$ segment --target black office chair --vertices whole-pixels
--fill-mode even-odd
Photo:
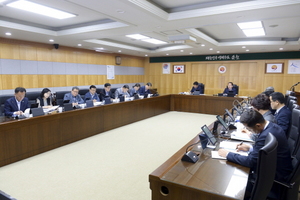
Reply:
[[[18,200],[14,198],[0,190],[0,200]]]
[[[267,199],[267,197],[272,187],[274,178],[275,178],[276,169],[277,161],[277,141],[275,137],[270,133],[266,136],[265,144],[259,151],[259,153],[257,165],[257,174],[251,194],[250,200],[262,200]]]
[[[294,108],[292,111],[291,123],[290,124],[289,130],[287,134],[288,136],[287,141],[288,139],[288,143],[291,153],[292,157],[293,156],[296,154],[300,144],[299,124],[300,110],[299,108]]]
[[[297,97],[289,95],[286,95],[285,98],[285,104],[288,108],[289,106],[290,100],[293,100],[297,102]]]
[[[297,151],[292,160],[293,170],[288,178],[286,182],[281,182],[274,180],[274,182],[284,186],[283,189],[282,193],[281,191],[281,196],[280,200],[298,200],[299,187],[300,179],[300,151]]]
[[[239,86],[235,84],[233,84],[233,87],[236,88],[237,94],[238,96],[239,92]]]
[[[200,94],[205,94],[205,84],[201,83],[199,83],[199,84],[202,89],[203,93]]]

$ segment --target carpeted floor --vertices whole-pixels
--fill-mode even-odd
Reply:
[[[62,147],[1,168],[0,169],[0,189],[6,193],[19,200],[151,200],[151,192],[149,188],[148,175],[200,132],[200,127],[205,124],[209,125],[216,119],[214,115],[209,115],[179,112],[169,112],[164,114],[121,127]]]

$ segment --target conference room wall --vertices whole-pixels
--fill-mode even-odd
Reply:
[[[158,90],[162,94],[178,93],[190,90],[194,81],[205,83],[205,94],[215,94],[223,92],[224,89],[230,80],[239,86],[239,95],[244,96],[254,96],[264,91],[266,87],[273,86],[275,90],[284,93],[295,83],[299,81],[299,75],[291,74],[287,74],[288,68],[288,60],[250,60],[248,61],[230,61],[194,62],[171,63],[171,70],[170,74],[162,74],[162,63],[149,63],[145,65],[145,79],[149,80]],[[265,69],[266,63],[284,63],[284,72],[280,74],[266,74]],[[173,74],[173,64],[185,65],[185,74]],[[222,65],[226,67],[226,72],[222,74],[218,72],[218,68]],[[300,91],[300,86],[296,87],[296,91]]]
[[[117,86],[130,83],[144,83],[144,65],[145,59],[142,57],[138,57],[126,55],[102,53],[83,49],[60,46],[59,49],[55,49],[52,44],[45,44],[0,38],[0,91],[11,90],[18,86],[22,86],[26,88],[42,88],[46,87],[53,88],[57,87],[57,91],[72,86],[88,86],[92,84],[97,85],[102,85],[107,82]],[[115,79],[107,80],[106,71],[106,65],[115,65]],[[115,56],[121,56],[122,62],[120,66],[115,64]]]

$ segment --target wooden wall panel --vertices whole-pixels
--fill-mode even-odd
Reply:
[[[154,84],[153,87],[158,88],[159,94],[164,94],[177,93],[190,90],[194,81],[198,81],[205,84],[205,94],[215,94],[223,92],[224,89],[229,81],[231,81],[240,86],[240,96],[255,96],[265,90],[266,87],[273,86],[275,90],[284,93],[295,83],[300,81],[300,75],[287,74],[287,70],[288,60],[252,60],[250,61],[202,62],[179,63],[186,65],[186,73],[181,75],[167,74],[162,74],[161,67],[162,69],[162,63],[150,63],[145,65],[145,80],[148,80]],[[284,74],[265,74],[265,63],[277,63],[280,62],[284,62]],[[218,73],[218,66],[224,65],[227,69],[226,73],[222,74]],[[298,89],[296,86],[296,91],[300,91],[300,85]],[[174,62],[170,64],[173,66]],[[170,85],[174,85],[171,88]]]
[[[3,74],[2,77],[2,85],[3,89],[16,89],[14,88],[18,87],[22,86],[22,76],[20,75]]]
[[[21,84],[20,86],[27,88],[35,88],[36,86],[37,84],[38,86],[38,75],[20,75],[21,79]]]
[[[23,60],[37,60],[37,51],[36,47],[29,45],[20,45],[20,59]]]
[[[51,62],[52,60],[52,54],[50,48],[46,49],[48,48],[43,48],[37,47],[37,61],[44,61]]]
[[[148,62],[149,58],[131,56],[127,55],[101,53],[89,50],[61,46],[57,49],[54,48],[52,44],[44,44],[24,41],[5,39],[7,38],[0,38],[0,58],[2,59],[31,60],[51,62],[82,63],[80,64],[109,65],[115,65],[115,56],[122,56],[122,61],[121,66],[134,67],[143,67]],[[11,89],[20,86],[27,88],[61,87],[69,86],[88,85],[94,84],[99,85],[109,82],[112,84],[144,82],[144,75],[117,75],[115,80],[107,80],[105,75],[41,75],[35,74],[37,75],[0,74],[0,90]]]
[[[1,45],[0,52],[1,58],[6,59],[20,59],[20,49],[19,45],[15,44],[10,44],[2,43]]]
[[[38,82],[39,88],[53,87],[52,79],[52,75],[38,75]]]
[[[66,75],[53,75],[52,78],[52,83],[53,87],[63,87],[67,86],[66,81]]]

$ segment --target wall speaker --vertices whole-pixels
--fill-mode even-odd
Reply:
[[[53,44],[54,48],[57,49],[59,48],[59,44]]]

